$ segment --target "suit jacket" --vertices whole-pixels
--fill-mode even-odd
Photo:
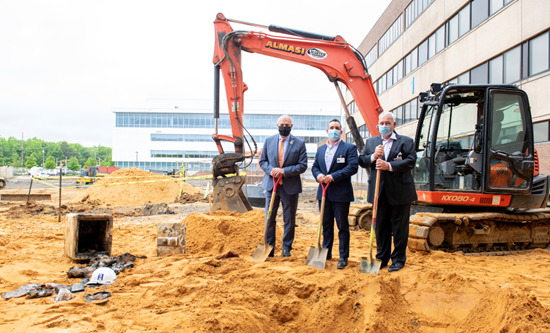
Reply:
[[[417,157],[413,140],[408,137],[396,134],[397,139],[393,143],[387,159],[383,157],[386,161],[390,163],[393,171],[386,170],[381,170],[379,190],[384,189],[390,205],[401,205],[410,203],[417,200],[417,196],[412,175],[412,171]],[[367,139],[363,152],[359,157],[359,164],[365,168],[370,168],[370,172],[367,201],[373,204],[377,171],[376,168],[376,160],[371,164],[371,155],[374,153],[377,146],[382,144],[382,137],[379,135]],[[401,152],[401,159],[396,159]]]
[[[312,168],[312,173],[316,180],[319,174],[327,175],[331,175],[335,181],[330,184],[327,190],[326,196],[328,200],[335,202],[347,202],[354,201],[353,186],[352,188],[351,176],[357,173],[358,169],[358,155],[356,146],[342,141],[339,144],[329,170],[326,170],[325,154],[327,148],[326,144],[318,148]],[[317,200],[322,200],[322,187],[320,184],[317,193]],[[344,162],[338,163],[338,158],[344,158]]]
[[[306,171],[307,167],[307,153],[304,141],[290,134],[289,139],[288,146],[285,153],[284,162],[282,169],[284,170],[283,185],[286,193],[290,195],[302,192],[302,187],[300,175]],[[272,169],[279,167],[278,151],[279,147],[279,134],[266,138],[259,163],[261,168],[265,173],[262,183],[262,188],[267,191],[273,191],[273,178],[271,174]]]

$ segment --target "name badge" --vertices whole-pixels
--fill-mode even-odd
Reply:
[[[337,163],[345,163],[345,158],[344,157],[341,157],[337,158]]]

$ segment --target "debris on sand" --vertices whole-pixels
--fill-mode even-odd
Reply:
[[[115,257],[103,256],[99,255],[91,259],[89,263],[85,266],[74,266],[70,268],[67,272],[67,276],[70,278],[87,278],[91,277],[93,272],[98,268],[103,267],[107,267],[112,269],[117,275],[121,272],[127,269],[131,268],[135,266],[134,261],[138,258],[143,259],[147,257],[137,257],[127,253]]]

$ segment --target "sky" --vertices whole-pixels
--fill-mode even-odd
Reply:
[[[77,143],[87,146],[112,146],[112,132],[114,125],[114,108],[143,108],[151,100],[175,99],[199,101],[208,108],[213,104],[213,81],[214,21],[217,13],[222,12],[227,18],[264,25],[272,24],[327,35],[340,35],[357,48],[391,1],[390,0],[294,1],[235,1],[225,0],[198,1],[178,0],[140,1],[0,0],[0,137],[37,138],[47,141]],[[311,67],[260,55],[243,53],[243,78],[249,89],[245,94],[245,109],[247,100],[269,103],[284,110],[305,107],[312,101],[335,105],[339,100],[334,87],[320,71]],[[231,23],[235,30],[260,30],[253,27]]]

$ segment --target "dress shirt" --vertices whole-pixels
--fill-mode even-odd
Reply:
[[[327,148],[325,154],[325,160],[327,173],[329,172],[333,159],[338,147],[341,141],[340,139],[334,143],[331,146],[327,140],[327,144],[326,142]]]
[[[392,135],[386,140],[381,134],[382,143],[384,147],[384,157],[386,161],[388,160],[388,156],[390,152],[392,147],[393,141],[397,139],[396,136],[395,132],[392,132]],[[371,155],[371,164],[375,160],[373,155]],[[389,165],[389,171],[393,171],[390,163],[388,163]]]

